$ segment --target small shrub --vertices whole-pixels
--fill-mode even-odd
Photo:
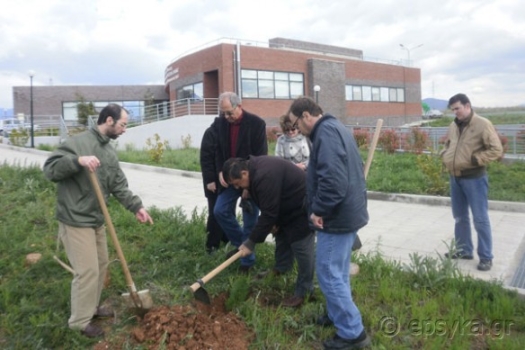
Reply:
[[[186,136],[181,136],[181,140],[182,146],[184,149],[188,149],[191,148],[192,142],[191,135],[189,134]]]
[[[23,147],[27,144],[29,137],[28,129],[20,128],[18,129],[13,129],[9,134],[9,140],[11,144],[16,146]]]
[[[392,154],[399,148],[399,136],[396,132],[396,131],[392,129],[388,129],[381,132],[378,142],[384,152],[386,152]]]
[[[167,140],[163,141],[161,141],[160,136],[156,133],[153,138],[154,139],[153,141],[150,137],[146,140],[146,144],[148,148],[148,153],[149,155],[151,160],[155,163],[160,163],[160,161],[169,143]]]
[[[367,150],[370,142],[370,133],[368,130],[362,129],[354,129],[353,134],[359,149],[363,150]]]
[[[410,133],[406,135],[405,144],[405,149],[413,152],[417,154],[420,154],[429,147],[429,140],[430,140],[428,132],[424,131],[417,127],[411,128]]]
[[[421,154],[416,157],[416,162],[419,169],[423,174],[427,180],[428,183],[427,188],[427,193],[435,195],[446,195],[448,192],[448,182],[444,173],[441,158],[434,154]]]

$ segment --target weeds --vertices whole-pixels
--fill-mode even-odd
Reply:
[[[162,141],[161,141],[160,137],[157,133],[153,135],[153,141],[151,137],[146,140],[146,144],[150,158],[154,163],[158,164],[163,156],[165,151],[169,144],[168,140]],[[190,138],[190,145],[191,143],[191,136]]]

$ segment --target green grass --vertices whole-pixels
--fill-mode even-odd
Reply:
[[[362,313],[364,323],[372,338],[375,349],[522,349],[525,342],[525,301],[496,282],[490,283],[462,276],[453,261],[412,255],[412,263],[406,266],[384,260],[378,252],[354,256],[362,271],[352,279],[354,298]],[[67,261],[63,249],[56,251],[57,224],[54,217],[55,185],[45,179],[39,168],[23,168],[0,165],[0,330],[0,349],[89,349],[98,344],[96,340],[87,339],[67,328],[71,275],[51,259],[54,254]],[[116,201],[110,200],[109,210],[138,289],[149,289],[156,305],[190,304],[194,296],[185,288],[224,261],[225,247],[212,257],[204,254],[205,230],[203,213],[194,212],[188,219],[179,209],[165,210],[149,209],[156,225],[142,225]],[[274,302],[293,292],[295,274],[256,280],[237,275],[232,267],[217,276],[205,288],[212,297],[229,292],[228,307],[240,316],[257,335],[250,349],[320,349],[320,340],[333,336],[333,328],[319,328],[314,325],[314,319],[324,312],[324,299],[317,286],[315,294],[318,301],[308,303],[298,310],[282,309]],[[111,329],[105,339],[113,349],[146,349],[133,342],[130,331],[137,323],[132,313],[121,304],[120,293],[127,291],[120,265],[113,262],[110,266],[111,283],[103,293],[103,300],[109,300],[119,311],[118,323],[108,325]],[[273,246],[265,244],[257,245],[257,272],[269,269],[273,266]],[[24,261],[26,254],[40,252],[44,257],[35,265],[27,266]],[[110,242],[110,259],[117,258]]]

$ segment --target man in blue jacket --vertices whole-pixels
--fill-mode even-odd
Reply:
[[[326,299],[328,314],[318,319],[318,323],[324,325],[332,324],[338,329],[334,337],[323,342],[324,349],[361,349],[372,343],[364,328],[360,312],[352,299],[349,275],[352,247],[359,229],[365,226],[368,222],[366,186],[361,158],[354,137],[342,123],[330,114],[324,114],[320,106],[309,97],[301,97],[293,101],[288,114],[294,127],[298,127],[303,134],[308,136],[312,142],[312,150],[307,175],[307,194],[311,224],[317,232],[316,261],[316,268],[319,285]]]

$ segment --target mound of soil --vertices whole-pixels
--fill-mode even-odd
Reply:
[[[212,305],[207,305],[197,302],[192,305],[161,306],[150,310],[143,318],[138,326],[132,330],[132,334],[136,341],[150,349],[157,349],[162,348],[167,349],[190,350],[231,349],[240,350],[247,349],[253,338],[253,334],[242,321],[234,314],[225,310],[226,294],[212,300]]]

